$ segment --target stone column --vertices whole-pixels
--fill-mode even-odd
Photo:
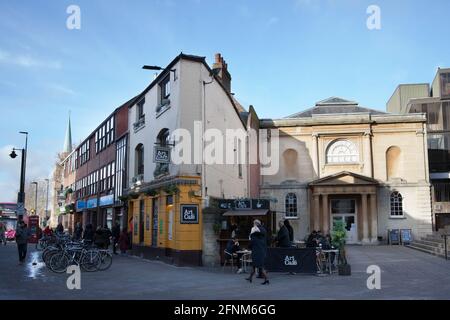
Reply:
[[[373,244],[378,242],[377,236],[378,238],[378,230],[377,226],[378,222],[378,214],[376,202],[377,197],[375,192],[375,194],[370,194],[370,214],[371,218],[370,233],[370,240]]]
[[[362,241],[364,243],[368,243],[369,241],[369,226],[368,211],[367,198],[367,194],[363,193],[364,194],[361,194],[362,203],[361,204],[362,212],[361,216],[362,220],[360,223],[362,223],[362,228],[363,232]]]
[[[312,137],[313,138],[312,141],[313,145],[312,146],[312,158],[314,173],[314,177],[317,178],[315,179],[320,178],[320,169],[319,160],[318,153],[319,155],[318,144],[318,134],[313,134]]]
[[[322,230],[324,235],[328,234],[329,232],[329,227],[330,223],[329,222],[330,214],[328,204],[328,196],[329,195],[325,194],[323,195],[322,196]]]
[[[313,229],[317,231],[318,230],[320,229],[320,206],[319,195],[313,195],[314,210],[313,213]]]
[[[370,131],[364,133],[364,141],[363,145],[364,149],[364,154],[363,152],[364,159],[359,159],[361,160],[359,161],[364,160],[364,175],[373,178],[372,161],[371,139],[371,135],[372,136]]]

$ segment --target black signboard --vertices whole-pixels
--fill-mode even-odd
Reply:
[[[170,163],[170,148],[166,147],[156,146],[154,148],[154,162],[157,163]]]
[[[317,273],[316,256],[316,248],[268,248],[266,260],[266,267],[268,271],[277,272],[285,272],[306,273],[313,274]]]
[[[223,199],[219,200],[219,207],[220,209],[229,210],[250,210],[265,209],[269,210],[270,208],[270,201],[266,199],[233,199],[235,200],[229,199]]]
[[[400,230],[398,229],[392,229],[394,230],[389,230],[388,233],[389,244],[400,244]]]
[[[199,222],[198,209],[198,205],[180,205],[181,224],[198,224]]]
[[[412,239],[412,230],[410,229],[402,229],[401,231],[400,229],[401,242],[403,245],[407,245],[411,243]]]

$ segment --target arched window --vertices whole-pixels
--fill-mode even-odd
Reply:
[[[165,128],[160,131],[157,137],[157,144],[160,146],[168,146],[169,142],[170,135],[169,134],[169,129]]]
[[[403,216],[403,206],[402,201],[403,203],[403,198],[401,194],[399,192],[395,191],[391,193],[390,200],[391,212],[391,216],[396,217]]]
[[[284,164],[284,166],[286,174],[286,178],[288,178],[297,179],[299,174],[298,173],[298,154],[296,150],[292,149],[288,149],[283,152]]]
[[[326,155],[327,163],[355,163],[359,161],[359,153],[356,144],[348,140],[336,140],[330,144],[327,150]]]
[[[296,194],[292,193],[290,193],[286,195],[285,202],[285,212],[286,217],[297,217],[297,198]]]
[[[144,148],[143,144],[140,144],[136,147],[135,152],[135,175],[143,175],[144,173]]]

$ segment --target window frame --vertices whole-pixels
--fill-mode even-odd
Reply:
[[[285,214],[284,214],[286,219],[297,219],[298,217],[298,199],[297,194],[293,192],[290,192],[285,195],[285,202],[284,200],[285,207]]]

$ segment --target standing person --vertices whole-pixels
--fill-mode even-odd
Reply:
[[[26,258],[28,242],[30,236],[30,232],[26,224],[22,221],[20,221],[16,230],[15,239],[16,237],[16,242],[18,247],[19,259],[19,264],[23,264]]]
[[[122,229],[122,231],[119,238],[119,244],[120,250],[122,254],[125,254],[128,248],[128,234],[125,229]]]
[[[2,241],[3,242],[5,246],[7,242],[6,241],[5,232],[6,234],[6,228],[3,222],[0,222],[0,245]]]
[[[287,248],[285,247],[290,247],[289,234],[288,230],[282,220],[280,220],[279,223],[279,230],[276,238],[277,246],[280,247]]]
[[[58,235],[62,235],[64,232],[64,228],[61,222],[57,225],[56,232]]]
[[[116,249],[117,251],[117,246],[119,242],[120,236],[120,224],[117,222],[116,222],[112,229],[113,247],[113,253],[116,254],[117,254]]]
[[[73,239],[78,241],[79,240],[82,238],[83,230],[83,226],[82,228],[81,222],[77,222],[77,223],[74,230]]]
[[[261,224],[260,220],[254,220],[254,225],[251,231],[250,238],[250,242],[252,253],[252,263],[253,269],[251,273],[249,278],[246,278],[247,281],[252,282],[252,279],[255,273],[257,268],[260,268],[262,274],[265,280],[262,284],[263,285],[269,284],[269,282],[266,271],[265,272],[264,266],[267,250],[267,238],[266,240],[267,234],[265,228]]]
[[[132,216],[129,220],[128,225],[128,248],[131,249],[132,249],[133,235],[134,226],[133,225],[133,218]]]
[[[92,243],[94,239],[94,235],[93,226],[92,224],[87,224],[84,231],[83,236],[83,240],[86,242]]]
[[[111,231],[105,223],[104,229],[103,227],[102,231],[104,240],[105,249],[108,249],[111,242],[112,233]]]
[[[294,232],[293,228],[290,224],[289,220],[287,219],[285,219],[284,222],[284,224],[288,231],[289,235],[289,239],[291,243],[291,245],[294,241]]]
[[[95,245],[101,249],[104,249],[105,243],[104,233],[101,227],[99,226],[97,226],[97,228],[93,236],[93,240]]]

